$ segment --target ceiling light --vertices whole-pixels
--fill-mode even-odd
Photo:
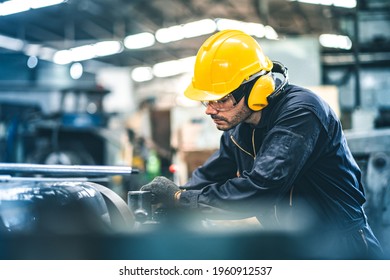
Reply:
[[[53,57],[53,61],[58,64],[66,64],[70,63],[74,61],[81,61],[91,59],[98,57],[111,55],[119,53],[123,50],[122,44],[117,41],[103,41],[95,44],[85,45],[73,48],[66,50],[57,51]]]
[[[123,47],[120,41],[103,41],[92,45],[95,56],[99,56],[98,57],[111,55],[119,53],[123,51]]]
[[[18,0],[14,0],[10,1],[7,1],[0,4],[0,15],[4,16],[7,15],[13,14],[26,11],[30,9],[30,4],[28,1]]]
[[[41,48],[41,45],[37,44],[26,44],[24,48],[24,53],[28,56],[38,56],[40,48]]]
[[[205,20],[201,20],[185,24],[182,27],[182,31],[185,38],[191,38],[213,33],[217,28],[217,26],[214,20],[210,19],[203,19]]]
[[[268,39],[274,40],[278,39],[278,35],[277,33],[271,26],[267,25],[266,27],[265,25],[265,37]]]
[[[163,78],[164,77],[174,76],[183,73],[182,68],[182,63],[177,60],[171,60],[173,61],[168,61],[155,64],[153,67],[153,74],[157,77]]]
[[[131,75],[132,79],[137,82],[141,82],[148,81],[153,79],[153,75],[152,68],[150,67],[137,67],[132,70]]]
[[[155,42],[155,38],[153,34],[148,32],[142,32],[144,33],[140,33],[132,35],[127,36],[124,40],[124,44],[126,48],[131,49],[139,49],[148,47],[153,46]]]
[[[24,46],[24,42],[22,40],[2,35],[0,35],[0,47],[15,51],[20,51],[22,50]]]
[[[80,79],[83,73],[83,68],[82,64],[77,62],[78,63],[73,63],[70,68],[70,76],[73,77],[71,78],[75,80]]]
[[[291,1],[295,1],[312,4],[326,5],[331,6],[331,5],[340,7],[349,8],[355,8],[356,6],[356,0],[288,0]]]
[[[152,69],[153,69],[153,74],[157,77],[161,77],[159,78],[178,75],[183,73],[192,72],[194,67],[196,57],[194,56],[190,57],[177,60],[168,61],[160,63],[155,64]]]
[[[155,36],[157,41],[161,43],[167,43],[184,39],[185,37],[183,33],[183,31],[182,26],[176,25],[178,26],[174,26],[166,28],[162,28],[156,31]]]
[[[30,0],[30,5],[32,9],[42,8],[45,7],[60,4],[66,1],[67,0]]]
[[[172,26],[167,28],[162,28],[156,31],[155,36],[157,41],[161,43],[167,43],[180,40],[187,38],[191,38],[213,33],[217,28],[215,21],[211,19],[205,19],[196,21],[181,25]]]
[[[348,50],[352,48],[352,43],[349,37],[347,36],[331,34],[321,34],[319,38],[320,44],[324,47],[333,48],[344,49]]]
[[[257,23],[247,23],[244,28],[244,32],[245,32],[250,35],[254,36],[258,38],[262,38],[266,36],[265,26],[263,24]]]
[[[277,39],[278,35],[274,29],[270,26],[264,26],[263,24],[257,23],[251,23],[234,20],[221,18],[216,20],[217,28],[219,30],[224,30],[231,29],[240,30],[252,36],[254,36],[260,38],[266,37],[268,39]]]
[[[218,30],[225,30],[229,29],[242,30],[242,32],[245,28],[245,23],[241,21],[219,18],[221,19],[216,19],[216,22]]]
[[[27,64],[28,68],[32,69],[36,67],[38,64],[38,58],[35,56],[30,56],[27,61]]]
[[[10,15],[13,14],[22,12],[27,11],[31,9],[36,9],[45,7],[59,4],[64,2],[67,0],[9,0],[0,4],[0,16]]]
[[[67,64],[72,62],[73,60],[72,61],[71,51],[69,50],[62,50],[55,52],[55,53],[53,57],[53,62],[57,64]]]
[[[49,47],[41,47],[39,51],[39,58],[43,60],[52,61],[55,54],[57,50]]]
[[[95,54],[93,45],[84,45],[82,46],[76,47],[69,50],[69,54],[72,61],[81,61],[91,59],[95,57],[96,56]]]

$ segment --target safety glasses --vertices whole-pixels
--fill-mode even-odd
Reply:
[[[217,111],[222,112],[228,111],[232,109],[236,106],[238,102],[237,102],[232,94],[232,93],[218,100],[208,101],[202,101],[201,103],[206,107],[210,106],[212,108]]]
[[[248,81],[246,81],[243,83],[236,89],[229,94],[222,98],[218,100],[208,101],[201,101],[201,102],[206,108],[209,106],[215,110],[219,111],[220,112],[225,112],[233,109],[240,101],[244,96],[250,92],[256,80],[261,76],[268,73],[264,71],[260,71],[260,72],[250,77]]]
[[[218,100],[208,101],[202,101],[202,104],[206,107],[210,106],[212,108],[220,112],[225,112],[233,109],[240,101],[245,95],[252,87],[253,85],[252,81],[249,83],[244,83],[242,84],[236,89],[229,94],[222,98]]]

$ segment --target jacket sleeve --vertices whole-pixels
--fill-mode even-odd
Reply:
[[[278,200],[280,198],[288,192],[313,150],[318,138],[321,128],[321,123],[317,118],[310,110],[302,108],[296,109],[286,110],[277,118],[272,127],[268,132],[258,152],[252,169],[244,172],[240,178],[226,178],[225,182],[205,184],[202,189],[194,191],[190,190],[183,192],[180,201],[184,207],[197,208],[202,212],[210,214],[227,211],[230,212],[236,212],[257,213],[265,209],[269,211]]]

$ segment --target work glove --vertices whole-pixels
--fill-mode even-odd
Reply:
[[[159,177],[154,178],[151,182],[141,187],[140,191],[150,191],[153,196],[153,203],[156,204],[160,203],[164,206],[168,208],[172,208],[176,206],[178,201],[178,196],[182,191],[177,185],[167,178],[162,176],[157,176]]]

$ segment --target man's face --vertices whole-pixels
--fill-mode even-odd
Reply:
[[[232,128],[242,122],[248,121],[252,115],[253,111],[250,110],[245,104],[245,98],[242,98],[233,108],[227,111],[219,111],[211,106],[212,105],[207,105],[205,113],[208,115],[210,115],[216,125],[217,129],[224,131],[226,131]]]

